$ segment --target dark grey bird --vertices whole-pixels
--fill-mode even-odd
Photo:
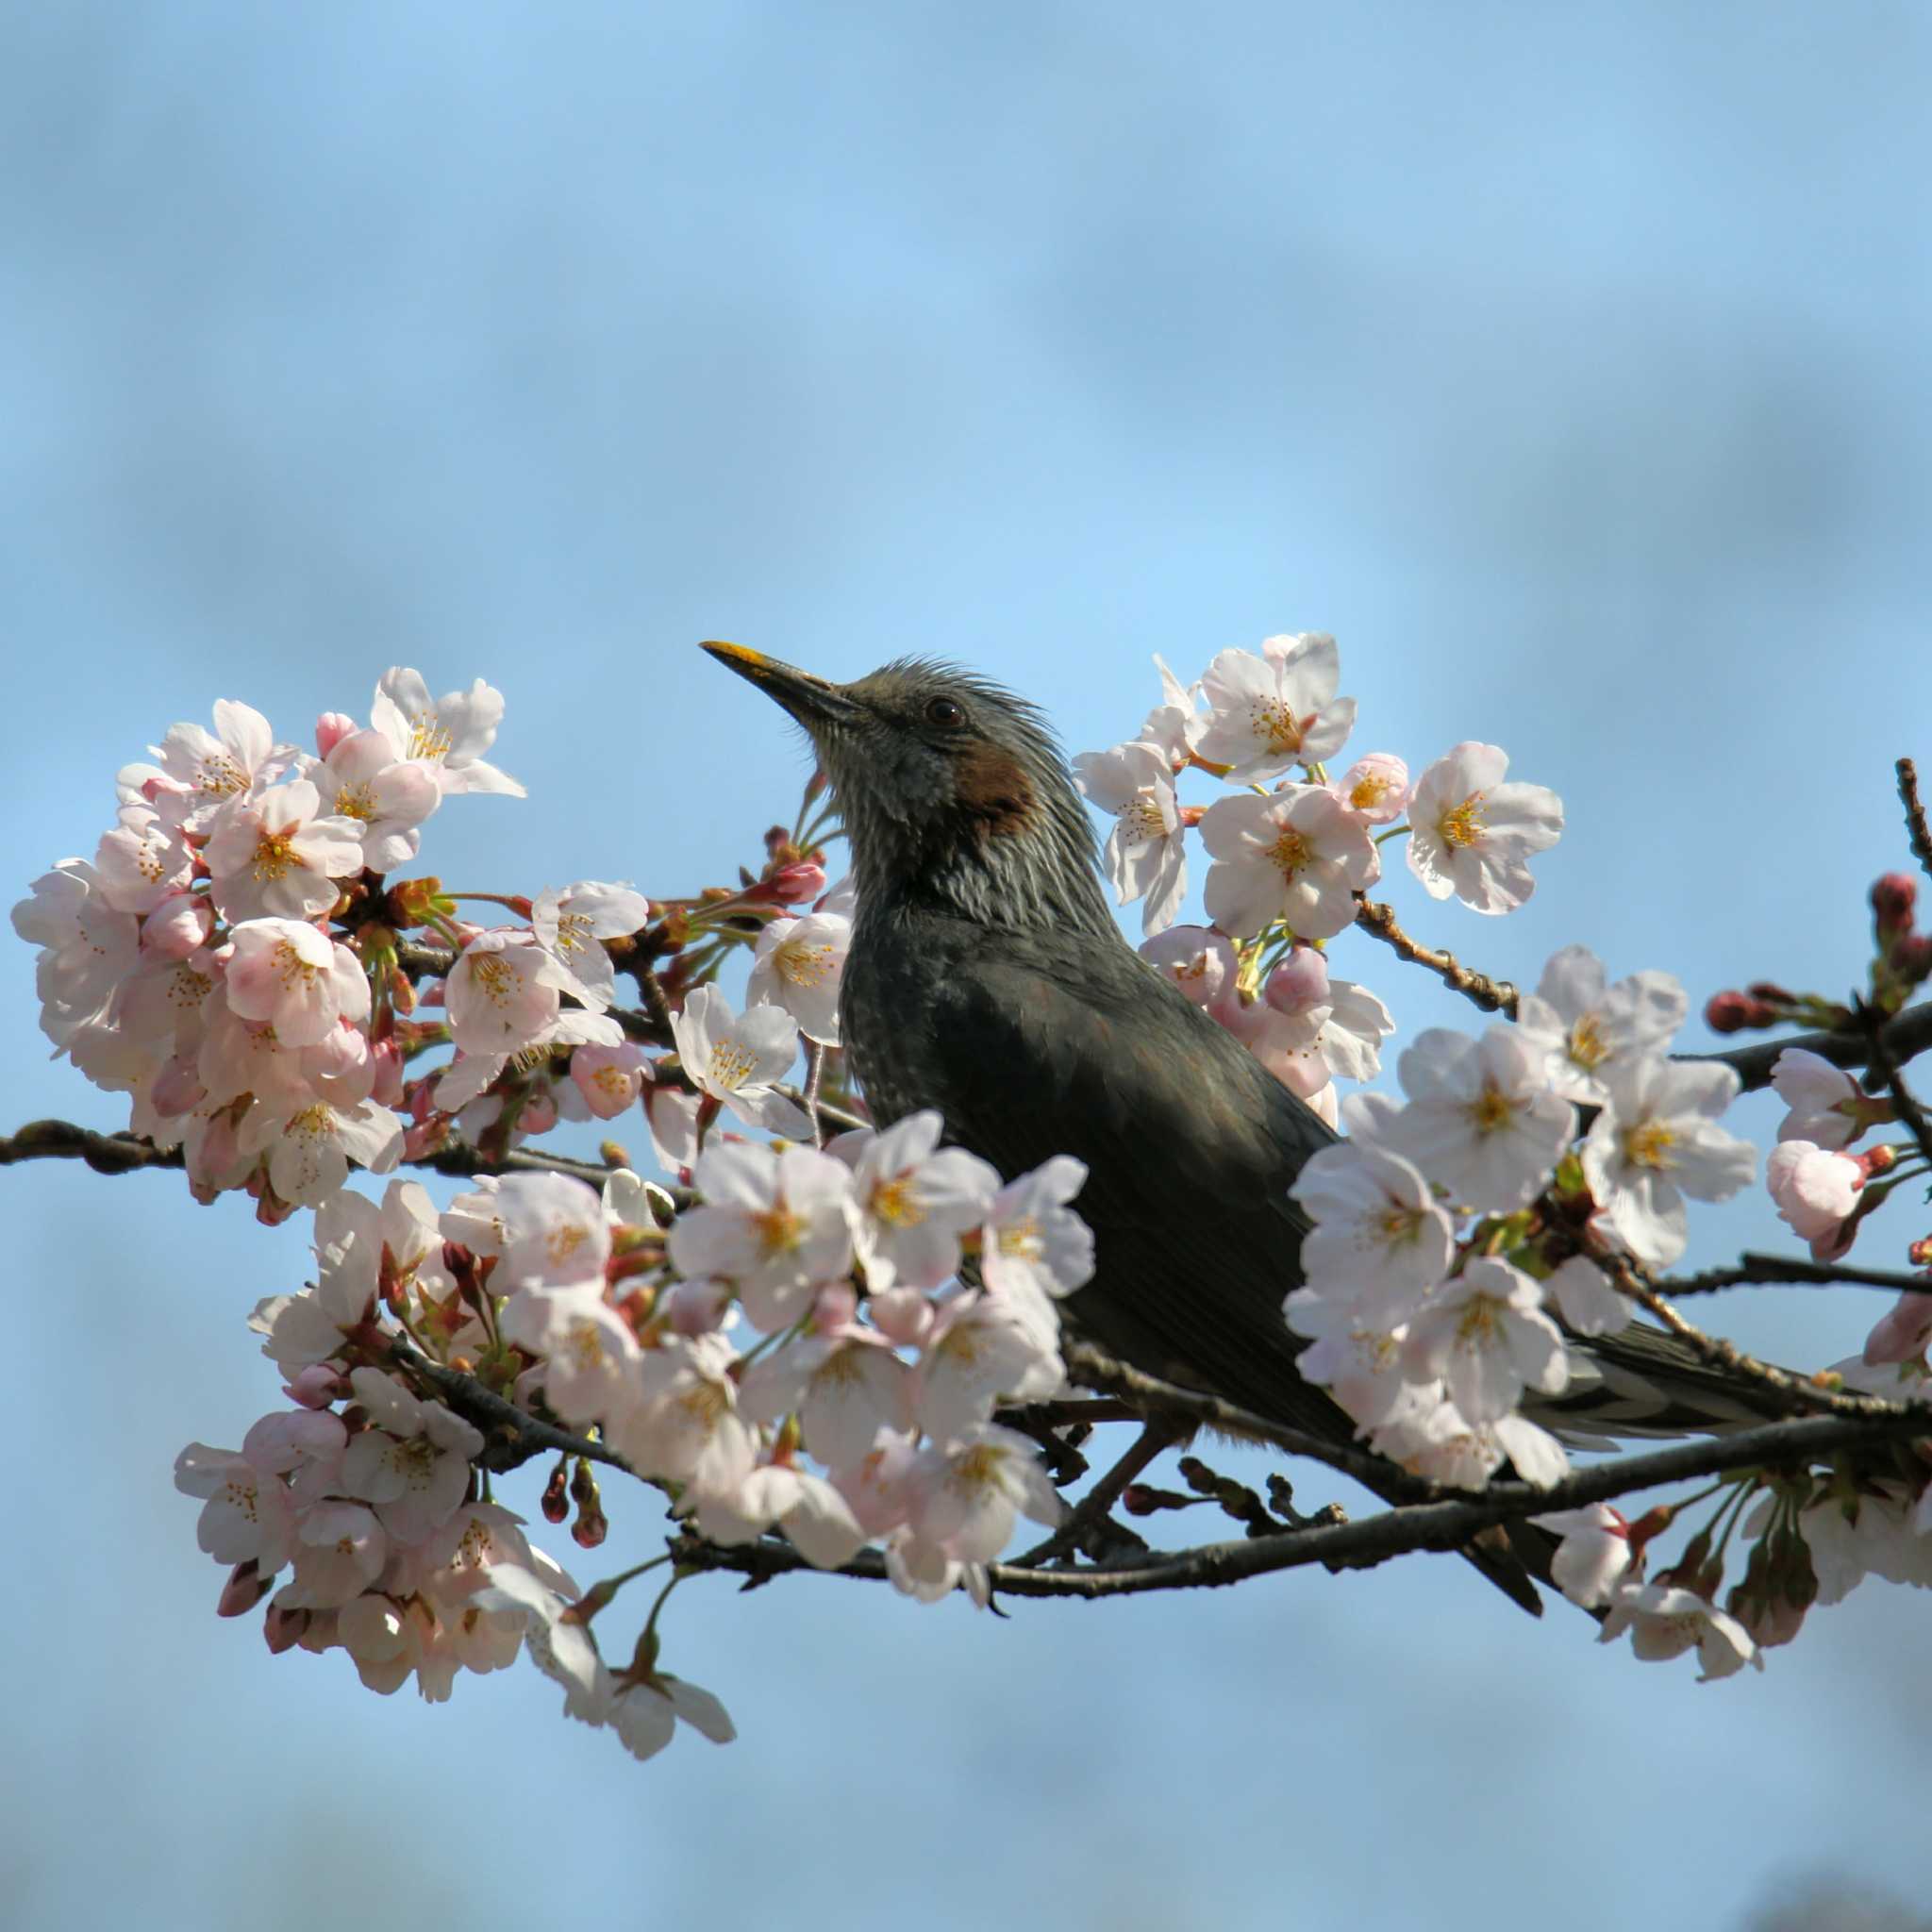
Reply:
[[[704,648],[779,703],[809,733],[849,837],[858,892],[857,921],[841,995],[841,1036],[876,1123],[936,1107],[951,1138],[1010,1176],[1065,1152],[1090,1169],[1075,1208],[1095,1234],[1096,1274],[1066,1306],[1077,1328],[1135,1367],[1335,1441],[1352,1441],[1355,1425],[1323,1390],[1301,1379],[1282,1300],[1300,1282],[1299,1249],[1309,1223],[1287,1191],[1307,1159],[1337,1136],[1235,1039],[1138,956],[1116,925],[1101,885],[1090,816],[1041,713],[998,686],[947,665],[902,659],[847,685],[834,684],[738,645],[713,642]],[[1569,1406],[1579,1422],[1649,1434],[1712,1424],[1673,1408],[1687,1386],[1702,1401],[1697,1415],[1757,1420],[1711,1373],[1658,1332],[1610,1348]],[[1522,1570],[1491,1551],[1472,1558],[1528,1608],[1540,1602]],[[1648,1366],[1668,1361],[1679,1394],[1661,1398]]]

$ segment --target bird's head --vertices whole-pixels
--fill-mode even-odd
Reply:
[[[850,684],[838,685],[734,643],[708,642],[703,648],[781,705],[809,734],[851,841],[861,908],[923,902],[982,924],[1024,927],[1073,923],[1112,927],[1095,873],[1092,830],[1057,744],[1036,708],[989,681],[943,663],[898,659]]]

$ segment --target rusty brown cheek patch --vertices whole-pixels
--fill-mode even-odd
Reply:
[[[1037,804],[1034,789],[1022,764],[1011,755],[995,745],[979,742],[961,746],[955,755],[955,796],[960,809],[984,835],[1005,835],[1024,829],[1034,818]]]

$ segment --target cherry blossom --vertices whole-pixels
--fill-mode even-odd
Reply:
[[[1214,860],[1203,890],[1207,909],[1217,924],[1237,937],[1254,933],[1282,918],[1300,938],[1325,939],[1344,930],[1355,918],[1354,893],[1374,884],[1380,875],[1379,858],[1364,824],[1320,786],[1294,786],[1268,795],[1239,794],[1219,800],[1205,812],[1200,826],[1202,841]]]
[[[1140,949],[1141,957],[1154,966],[1194,1004],[1226,1026],[1233,1008],[1239,1005],[1238,980],[1240,960],[1233,945],[1225,936],[1206,926],[1176,925],[1145,941]]]
[[[590,1283],[601,1287],[611,1250],[610,1231],[603,1201],[596,1191],[575,1177],[551,1174],[514,1174],[499,1178],[491,1195],[504,1275],[515,1283],[541,1283],[552,1287]]]
[[[1504,781],[1509,759],[1499,747],[1467,741],[1426,768],[1417,781],[1408,807],[1411,834],[1406,845],[1408,866],[1432,898],[1444,899],[1454,894],[1478,912],[1501,915],[1526,902],[1535,889],[1526,859],[1558,841],[1563,823],[1561,801],[1544,787]]]
[[[536,1042],[558,1017],[562,991],[575,991],[576,977],[525,929],[507,927],[481,931],[471,937],[458,955],[444,983],[444,1002],[453,1039],[466,1053],[512,1054]]]
[[[838,1007],[840,986],[852,935],[851,921],[840,914],[820,912],[797,919],[780,917],[770,922],[758,937],[746,990],[747,1008],[769,1002],[791,1013],[804,1037],[830,1046],[840,1043]]]
[[[1844,1253],[1852,1245],[1846,1224],[1854,1212],[1865,1182],[1865,1171],[1854,1157],[1801,1140],[1781,1140],[1768,1157],[1766,1183],[1782,1220],[1809,1243],[1814,1259],[1827,1262]]]
[[[566,988],[588,1006],[601,1011],[614,1002],[617,991],[611,958],[602,941],[640,932],[649,919],[649,903],[630,887],[583,880],[566,888],[547,890],[533,902],[530,923],[538,943],[572,974],[572,983]]]
[[[227,1007],[242,1019],[273,1026],[279,1046],[297,1047],[320,1043],[342,1019],[364,1021],[370,1012],[370,990],[365,971],[350,951],[307,922],[264,917],[234,925],[224,957],[224,985]]]
[[[186,893],[193,875],[194,855],[179,832],[149,806],[135,804],[121,807],[117,824],[101,838],[95,858],[99,889],[108,904],[123,911],[142,915],[154,911],[167,899]]]
[[[672,1020],[679,1059],[692,1082],[751,1124],[791,1138],[809,1138],[810,1123],[795,1105],[774,1091],[774,1083],[789,1073],[796,1060],[798,1025],[790,1014],[774,1006],[753,1007],[741,1017],[714,985],[697,987]]]
[[[115,909],[101,892],[98,874],[89,862],[70,858],[34,881],[28,897],[14,904],[10,916],[19,937],[42,948],[36,966],[36,989],[42,1003],[41,1028],[64,1052],[78,1034],[101,1016],[121,982],[134,970],[139,955],[142,929],[136,915]]]
[[[938,1442],[963,1439],[974,1425],[989,1421],[996,1399],[1032,1400],[1055,1393],[1064,1377],[1062,1362],[1026,1310],[993,1296],[967,1291],[943,1304],[922,1353],[914,1383],[914,1416],[920,1426]]]
[[[1623,1584],[1611,1593],[1599,1641],[1612,1642],[1628,1631],[1635,1656],[1643,1660],[1666,1660],[1695,1647],[1703,1666],[1699,1682],[1733,1674],[1748,1662],[1762,1670],[1763,1658],[1743,1625],[1705,1598],[1687,1589],[1657,1583]]]
[[[344,1185],[351,1158],[372,1173],[388,1173],[402,1154],[403,1126],[393,1114],[364,1098],[341,1105],[325,1098],[280,1097],[271,1101],[258,1096],[237,1130],[237,1145],[242,1154],[267,1155],[268,1177],[277,1198],[293,1206],[319,1207]]]
[[[849,1561],[868,1539],[845,1498],[829,1480],[787,1461],[775,1461],[755,1468],[732,1496],[701,1496],[694,1512],[701,1534],[727,1546],[751,1541],[775,1523],[808,1561],[822,1569],[836,1569]]]
[[[852,1176],[843,1164],[828,1155],[799,1146],[781,1154],[765,1145],[718,1141],[699,1156],[692,1176],[705,1204],[681,1214],[669,1234],[671,1260],[688,1276],[723,1276],[735,1282],[753,1321],[765,1329],[783,1327],[806,1310],[814,1286],[847,1273],[854,1260]]]
[[[300,760],[300,775],[314,785],[331,815],[354,824],[359,837],[364,867],[384,874],[412,859],[420,850],[420,826],[439,807],[443,792],[432,774],[422,765],[400,758],[386,733],[371,729],[351,731],[334,736],[323,757]]]
[[[1368,824],[1387,824],[1400,818],[1408,803],[1412,787],[1407,763],[1398,756],[1391,753],[1371,753],[1358,759],[1341,778],[1331,781],[1329,788],[1337,798]]]
[[[205,1500],[197,1526],[197,1546],[222,1563],[255,1562],[262,1574],[269,1575],[291,1560],[294,1536],[294,1509],[288,1489],[274,1473],[260,1471],[242,1455],[191,1442],[175,1459],[175,1487],[183,1493]]]
[[[1183,686],[1158,653],[1153,658],[1163,687],[1162,702],[1150,710],[1138,736],[1141,741],[1155,746],[1174,769],[1188,764],[1203,724],[1198,708],[1199,687]]]
[[[1401,1319],[1447,1275],[1455,1247],[1453,1224],[1417,1169],[1399,1154],[1359,1142],[1345,1142],[1318,1151],[1305,1165],[1289,1192],[1306,1208],[1316,1224],[1303,1241],[1302,1261],[1310,1287],[1324,1294],[1351,1296],[1364,1312]]]
[[[641,1352],[627,1324],[602,1300],[601,1288],[588,1284],[560,1289],[528,1286],[509,1298],[499,1324],[504,1336],[540,1359],[545,1398],[563,1420],[579,1424],[620,1418],[637,1392],[636,1370]]]
[[[1266,639],[1260,658],[1240,649],[1222,652],[1210,664],[1201,684],[1208,715],[1194,743],[1200,757],[1212,764],[1229,766],[1229,782],[1243,784],[1276,777],[1295,764],[1309,765],[1331,758],[1346,740],[1355,721],[1356,700],[1335,696],[1339,682],[1339,656],[1333,637],[1312,633]]]
[[[358,874],[363,865],[359,825],[355,821],[324,815],[317,788],[306,778],[231,800],[214,820],[206,851],[214,902],[225,919],[234,922],[262,917],[304,919],[328,911],[340,895],[338,881]]]
[[[1727,1065],[1644,1057],[1605,1070],[1607,1103],[1592,1125],[1582,1149],[1583,1169],[1606,1227],[1642,1262],[1666,1267],[1682,1254],[1689,1239],[1684,1194],[1706,1200],[1724,1200],[1750,1182],[1756,1172],[1756,1150],[1715,1124],[1739,1091],[1739,1076]]]
[[[1018,1433],[986,1423],[969,1430],[945,1444],[931,1444],[916,1457],[908,1478],[912,1508],[911,1526],[918,1536],[940,1546],[946,1556],[964,1562],[989,1562],[1006,1546],[1021,1513],[1052,1528],[1064,1519],[1068,1508],[1041,1464],[1033,1444]]]
[[[1106,868],[1121,905],[1144,897],[1142,930],[1151,935],[1172,925],[1186,891],[1185,839],[1168,755],[1156,744],[1138,741],[1121,744],[1107,752],[1082,754],[1073,761],[1076,782],[1087,798],[1115,819],[1103,853]]]
[[[992,1166],[960,1148],[938,1148],[944,1125],[937,1110],[925,1109],[907,1117],[874,1135],[840,1137],[858,1145],[827,1150],[852,1158],[858,1253],[866,1269],[867,1286],[875,1293],[902,1284],[924,1290],[940,1287],[958,1269],[961,1235],[986,1221],[1002,1184]]]
[[[651,1063],[641,1047],[626,1040],[611,1045],[585,1044],[577,1047],[571,1057],[570,1074],[590,1114],[598,1119],[613,1119],[636,1103],[644,1084],[652,1077]]]
[[[896,1433],[908,1429],[912,1422],[911,1372],[893,1351],[890,1339],[874,1328],[846,1324],[799,1338],[775,1350],[743,1373],[740,1397],[746,1413],[758,1422],[775,1423],[789,1411],[797,1411],[807,1448],[836,1473],[858,1462],[871,1451],[882,1428]]]
[[[996,1195],[982,1229],[981,1273],[989,1290],[1028,1306],[1068,1294],[1087,1282],[1093,1273],[1093,1236],[1084,1222],[1065,1205],[1078,1193],[1088,1175],[1086,1164],[1070,1156],[1058,1156],[1009,1182]]]
[[[1480,1257],[1470,1260],[1459,1274],[1440,1287],[1410,1322],[1404,1355],[1405,1371],[1413,1381],[1440,1379],[1463,1417],[1477,1424],[1498,1422],[1515,1407],[1526,1388],[1554,1395],[1567,1386],[1568,1370],[1561,1333],[1542,1310],[1542,1287],[1524,1272],[1498,1258]]]
[[[1501,1212],[1524,1205],[1543,1187],[1575,1128],[1574,1108],[1543,1084],[1539,1053],[1513,1029],[1494,1024],[1479,1040],[1447,1029],[1428,1028],[1400,1056],[1398,1072],[1410,1102],[1379,1137],[1470,1208]]]
[[[1570,1328],[1584,1336],[1620,1332],[1635,1318],[1636,1307],[1629,1297],[1616,1290],[1604,1271],[1585,1256],[1577,1255],[1566,1258],[1544,1282],[1545,1292]]]
[[[218,700],[213,707],[215,732],[186,721],[171,726],[161,745],[149,747],[158,765],[133,764],[123,768],[116,780],[126,803],[139,799],[156,807],[180,830],[204,835],[225,805],[278,779],[294,756],[294,747],[275,744],[268,720],[247,705],[232,700]]]
[[[342,1457],[342,1492],[373,1506],[385,1529],[393,1536],[418,1542],[445,1522],[465,1500],[472,1460],[483,1450],[483,1437],[470,1424],[437,1402],[419,1400],[380,1370],[358,1368],[350,1374],[356,1395],[373,1425],[352,1438]]]
[[[372,708],[372,724],[388,739],[396,758],[423,764],[436,779],[443,794],[493,793],[525,797],[525,788],[484,760],[481,755],[491,746],[505,708],[502,693],[478,677],[467,692],[451,692],[432,702],[425,682],[415,670],[392,666],[377,683]]]
[[[1365,1430],[1378,1428],[1433,1410],[1441,1402],[1440,1384],[1418,1385],[1406,1375],[1403,1356],[1407,1326],[1366,1315],[1354,1295],[1307,1287],[1291,1291],[1284,1306],[1289,1325],[1311,1343],[1298,1356],[1297,1369],[1305,1380],[1327,1389],[1339,1405]]]
[[[1674,974],[1646,970],[1610,986],[1601,960],[1587,947],[1574,944],[1556,953],[1546,965],[1536,994],[1521,998],[1517,1025],[1547,1056],[1548,1077],[1555,1091],[1586,1105],[1602,1105],[1608,1095],[1602,1077],[1606,1069],[1639,1054],[1664,1052],[1688,1014],[1688,997]]]
[[[1824,1149],[1840,1149],[1857,1138],[1873,1120],[1888,1116],[1889,1105],[1866,1095],[1849,1074],[1820,1056],[1800,1048],[1786,1048],[1773,1067],[1773,1086],[1790,1110],[1776,1131],[1778,1141],[1804,1141]]]
[[[1599,1503],[1573,1510],[1548,1513],[1532,1519],[1562,1539],[1551,1559],[1551,1575],[1565,1596],[1582,1607],[1592,1608],[1608,1603],[1633,1563],[1628,1523],[1622,1513],[1607,1504]]]

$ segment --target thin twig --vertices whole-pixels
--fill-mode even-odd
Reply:
[[[1713,1269],[1690,1276],[1663,1279],[1655,1284],[1658,1292],[1675,1299],[1747,1285],[1854,1285],[1904,1292],[1932,1293],[1932,1277],[1891,1272],[1853,1268],[1746,1251],[1737,1266]]]
[[[1769,1085],[1777,1058],[1791,1048],[1812,1053],[1843,1069],[1860,1068],[1870,1063],[1872,1039],[1863,1029],[1850,1028],[1829,1032],[1811,1032],[1714,1053],[1673,1055],[1673,1058],[1690,1062],[1707,1061],[1726,1064],[1739,1074],[1743,1091],[1754,1091]],[[1884,1046],[1901,1066],[1932,1047],[1932,1000],[1905,1009],[1884,1028]]]
[[[1584,1469],[1541,1491],[1522,1483],[1500,1483],[1477,1494],[1391,1508],[1362,1519],[1160,1555],[1146,1561],[1061,1571],[993,1564],[988,1574],[996,1592],[1011,1596],[1098,1598],[1239,1583],[1251,1576],[1314,1564],[1363,1569],[1411,1552],[1458,1550],[1490,1525],[1613,1499],[1632,1491],[1707,1475],[1814,1462],[1837,1453],[1914,1437],[1932,1437],[1932,1411],[1880,1405],[1874,1414],[1814,1416],[1758,1426]],[[773,1541],[725,1549],[686,1537],[676,1546],[677,1560],[690,1569],[731,1571],[758,1581],[812,1568],[788,1545]],[[868,1550],[832,1574],[880,1581],[888,1574],[882,1557]]]
[[[1896,760],[1895,769],[1900,797],[1905,809],[1909,846],[1921,868],[1932,877],[1932,828],[1928,828],[1926,811],[1919,792],[1915,762],[1907,757]]]
[[[1869,1005],[1861,1009],[1870,1041],[1871,1070],[1890,1094],[1899,1121],[1906,1126],[1923,1158],[1932,1164],[1932,1127],[1918,1099],[1907,1087],[1900,1068],[1889,1046],[1882,1012]]]
[[[1154,1460],[1188,1432],[1169,1419],[1148,1419],[1135,1442],[1080,1500],[1065,1522],[1047,1539],[1014,1560],[1022,1567],[1032,1567],[1072,1550],[1096,1554],[1091,1546],[1107,1525],[1110,1511],[1128,1485]],[[1113,1525],[1116,1544],[1130,1533],[1122,1532],[1119,1525]]]
[[[821,1115],[820,1088],[825,1052],[824,1044],[814,1039],[806,1041],[808,1072],[802,1096],[804,1109],[810,1124],[814,1149],[823,1149],[826,1139]]]
[[[1516,1018],[1519,997],[1517,989],[1509,981],[1498,980],[1460,964],[1450,952],[1426,946],[1410,936],[1400,924],[1391,906],[1361,898],[1354,923],[1390,945],[1405,960],[1424,966],[1440,976],[1450,989],[1464,995],[1483,1010]]]
[[[537,1418],[495,1392],[474,1375],[439,1364],[398,1339],[388,1351],[392,1364],[435,1388],[452,1410],[481,1429],[487,1439],[483,1460],[493,1472],[511,1469],[539,1455],[556,1452],[582,1457],[635,1474],[627,1460],[598,1442]]]
[[[1709,1364],[1779,1392],[1793,1407],[1851,1417],[1889,1413],[1895,1406],[1874,1396],[1840,1394],[1754,1357],[1728,1341],[1710,1336],[1685,1319],[1658,1291],[1644,1280],[1627,1264],[1617,1268],[1617,1287],[1634,1298],[1669,1330]]]
[[[1410,1474],[1373,1452],[1270,1421],[1225,1401],[1140,1372],[1083,1341],[1067,1345],[1065,1357],[1070,1375],[1082,1384],[1127,1398],[1142,1410],[1181,1417],[1238,1437],[1267,1442],[1289,1453],[1314,1458],[1367,1485],[1389,1500],[1429,1501],[1446,1493],[1440,1486]]]

